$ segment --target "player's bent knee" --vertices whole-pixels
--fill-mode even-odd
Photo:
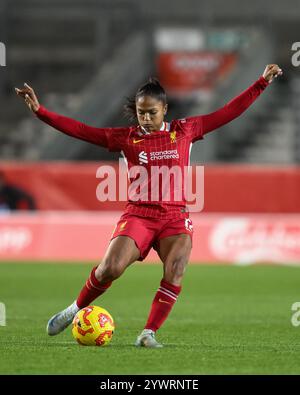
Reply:
[[[119,277],[120,277],[123,272],[124,271],[117,267],[107,267],[103,270],[104,269],[95,272],[95,275],[99,283],[104,283],[109,282],[115,280]]]
[[[165,267],[164,276],[164,280],[174,285],[180,285],[180,284],[185,272],[187,264],[187,260],[185,256],[181,257],[179,257],[169,262],[166,262]]]
[[[101,263],[97,268],[95,272],[95,275],[98,281],[101,282],[112,281],[116,279],[121,276],[127,266],[127,262],[125,262],[120,258],[114,257],[110,257],[108,258],[107,258],[103,261]]]

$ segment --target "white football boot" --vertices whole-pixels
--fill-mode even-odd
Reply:
[[[72,322],[74,317],[79,310],[80,310],[77,305],[75,300],[72,304],[62,311],[56,314],[52,317],[50,319],[48,322],[46,330],[48,334],[48,335],[53,336],[58,334],[68,327]]]
[[[135,341],[135,346],[140,347],[156,348],[160,348],[164,346],[163,345],[157,342],[155,338],[155,332],[152,330],[148,329],[144,329],[141,333],[137,338],[136,343]]]

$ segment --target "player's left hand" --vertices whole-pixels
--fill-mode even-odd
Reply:
[[[276,64],[269,64],[271,65],[267,65],[263,73],[263,76],[266,80],[270,84],[274,79],[283,74],[283,72],[281,68]]]

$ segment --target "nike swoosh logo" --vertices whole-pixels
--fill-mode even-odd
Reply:
[[[144,140],[144,139],[137,140],[133,139],[133,143],[135,144],[140,142]]]
[[[159,298],[159,302],[162,303],[171,304],[171,303],[166,301]]]

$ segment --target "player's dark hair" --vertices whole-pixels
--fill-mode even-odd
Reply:
[[[134,98],[127,98],[124,107],[124,113],[125,117],[132,121],[137,121],[136,110],[136,101],[141,97],[146,96],[150,96],[163,103],[163,105],[167,104],[167,98],[166,93],[164,89],[161,85],[158,79],[154,78],[155,77],[150,77],[148,82],[139,87]]]

